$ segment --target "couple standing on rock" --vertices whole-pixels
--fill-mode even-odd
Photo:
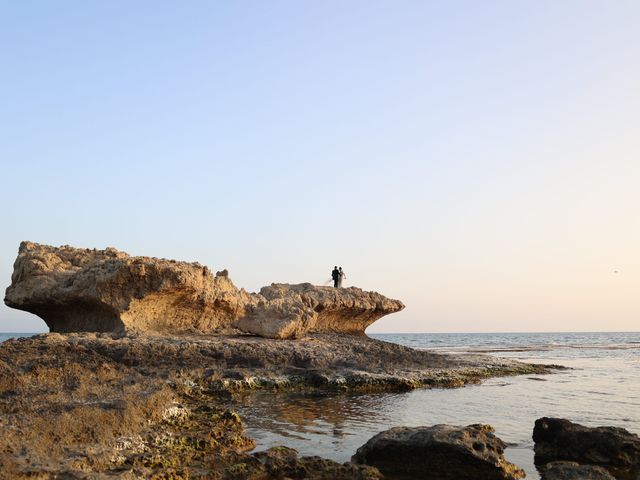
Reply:
[[[332,278],[334,283],[334,287],[337,288],[341,288],[342,286],[342,282],[346,277],[345,273],[344,272],[341,267],[334,266],[334,268],[332,272]]]

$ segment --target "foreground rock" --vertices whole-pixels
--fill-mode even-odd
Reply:
[[[558,460],[572,461],[584,464],[601,466],[605,468],[617,478],[637,479],[640,474],[640,438],[624,429],[616,427],[598,427],[592,428],[573,423],[565,419],[543,417],[536,420],[533,435],[536,464],[543,464]]]
[[[311,334],[294,342],[285,342],[246,335],[185,336],[124,336],[107,334],[79,333],[65,334],[52,333],[2,342],[0,361],[4,358],[9,366],[19,358],[29,365],[30,356],[62,354],[69,363],[75,363],[86,351],[166,380],[189,379],[207,391],[231,392],[256,389],[311,388],[374,391],[401,391],[424,387],[459,387],[469,383],[477,383],[486,378],[498,376],[550,372],[549,366],[530,364],[487,356],[445,355],[422,351],[365,337],[334,334]],[[18,380],[7,376],[7,385]]]
[[[560,461],[550,463],[544,466],[541,473],[541,480],[617,480],[608,471],[601,467],[590,465],[581,465],[575,462],[566,462]]]
[[[488,425],[472,425],[465,427],[458,427],[447,425],[436,425],[431,427],[397,427],[380,433],[370,439],[366,444],[359,448],[351,461],[376,466],[387,478],[398,479],[411,479],[418,478],[444,480],[503,480],[524,478],[525,474],[523,470],[505,460],[503,455],[505,444],[493,434],[493,428]]]
[[[197,385],[194,378],[181,377],[177,370],[151,369],[153,358],[142,364],[135,351],[130,356],[114,358],[82,345],[60,341],[60,334],[34,340],[28,339],[0,345],[0,479],[185,479],[247,479],[284,478],[330,480],[377,479],[382,477],[375,468],[334,462],[316,457],[298,457],[294,450],[278,448],[256,454],[246,453],[256,445],[244,432],[244,427],[238,415],[226,408],[224,397]]]
[[[382,316],[402,310],[404,305],[374,292],[365,292],[357,288],[337,289],[329,287],[315,287],[310,284],[292,285],[277,284],[263,288],[260,294],[250,294],[234,285],[225,269],[213,276],[208,268],[199,264],[147,257],[133,257],[112,248],[104,250],[79,249],[67,246],[57,248],[23,241],[14,265],[11,285],[6,289],[5,302],[8,306],[33,313],[41,317],[53,332],[144,332],[177,334],[194,333],[228,333],[237,328],[261,336],[275,338],[296,338],[308,333],[331,332],[362,334],[367,327]]]
[[[282,446],[271,448],[266,451],[252,455],[259,463],[257,468],[247,468],[264,474],[264,478],[341,480],[376,480],[384,478],[376,468],[364,465],[360,465],[349,462],[342,464],[316,456],[308,457],[298,457],[296,450]],[[259,476],[254,474],[255,478]]]
[[[241,419],[230,410],[239,391],[257,388],[279,390],[287,389],[402,390],[424,386],[460,386],[492,376],[547,371],[547,367],[488,357],[437,355],[363,337],[332,334],[313,334],[293,343],[250,336],[125,336],[92,333],[49,333],[0,343],[0,478],[130,479],[137,478],[212,479],[316,478],[321,479],[379,478],[376,469],[311,457],[298,458],[295,453],[285,450],[253,455],[246,452],[255,444],[245,435]]]

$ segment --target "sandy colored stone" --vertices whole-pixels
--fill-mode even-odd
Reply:
[[[331,332],[363,334],[365,329],[382,316],[402,310],[404,304],[374,292],[366,292],[354,287],[343,289],[314,286],[308,283],[297,285],[275,284],[263,288],[259,294],[251,294],[233,285],[226,268],[213,275],[208,267],[198,264],[148,257],[134,257],[112,248],[103,250],[74,248],[69,246],[55,247],[22,241],[14,267],[11,285],[6,289],[5,302],[8,306],[36,314],[44,320],[52,332],[147,332],[169,334],[202,333],[227,333],[237,328],[256,335],[273,338],[296,338],[313,332]]]
[[[285,338],[300,337],[306,333],[333,332],[356,334],[364,334],[365,329],[383,316],[402,310],[404,306],[400,301],[390,299],[376,292],[366,292],[356,287],[344,288],[323,287],[313,286],[309,282],[297,285],[275,284],[261,289],[257,302],[247,307],[247,315],[235,324],[244,331],[271,338]]]
[[[113,248],[103,250],[79,249],[67,246],[57,248],[23,241],[13,268],[12,283],[6,290],[5,302],[8,306],[34,313],[44,320],[52,332],[70,332],[85,331],[108,332],[138,331],[183,333],[191,331],[204,332],[218,331],[231,326],[233,322],[244,314],[245,305],[250,302],[250,295],[238,289],[225,274],[214,277],[208,268],[199,264],[147,257],[132,257]]]

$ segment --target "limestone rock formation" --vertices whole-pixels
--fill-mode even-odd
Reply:
[[[367,327],[383,316],[402,310],[405,306],[399,301],[389,299],[376,292],[365,292],[355,287],[337,289],[332,287],[317,287],[307,283],[297,285],[273,284],[260,290],[259,300],[247,308],[247,315],[236,324],[240,329],[262,336],[273,338],[283,338],[298,337],[307,332],[341,332],[362,335]]]
[[[237,289],[225,275],[213,277],[208,268],[197,264],[147,257],[132,257],[113,248],[103,250],[79,249],[66,246],[58,248],[22,241],[14,267],[11,286],[6,289],[5,303],[9,306],[33,313],[41,317],[54,332],[91,331],[105,332],[125,330],[161,332],[215,331],[228,326],[244,314],[244,307],[250,300],[250,296],[242,290]]]
[[[590,465],[581,465],[575,462],[569,462],[560,461],[548,463],[542,470],[541,475],[541,480],[616,480],[608,471],[601,467]]]
[[[582,464],[596,465],[604,467],[617,478],[636,478],[640,473],[640,437],[622,428],[614,427],[598,427],[592,428],[573,423],[565,419],[543,417],[536,420],[533,435],[536,465],[559,460],[572,461]]]
[[[358,450],[352,458],[353,462],[376,466],[388,479],[412,479],[417,478],[445,480],[503,480],[525,478],[524,470],[504,460],[505,443],[493,434],[493,428],[488,425],[470,425],[463,428],[449,425],[437,425],[412,428],[406,427],[396,427],[377,434]]]
[[[23,241],[13,268],[12,283],[6,290],[5,302],[8,306],[33,313],[41,317],[53,332],[95,331],[100,332],[148,332],[173,334],[190,333],[216,333],[238,328],[246,332],[273,338],[296,338],[310,332],[330,332],[363,334],[366,327],[384,315],[398,311],[404,307],[401,302],[355,288],[336,289],[308,284],[294,285],[277,284],[263,288],[259,294],[250,294],[234,285],[225,268],[213,276],[208,268],[199,264],[147,257],[132,257],[113,248],[103,250],[54,247]]]

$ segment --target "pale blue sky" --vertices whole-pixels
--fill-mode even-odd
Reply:
[[[235,283],[252,291],[273,281],[324,283],[334,264],[343,265],[351,284],[404,300],[407,310],[379,321],[370,331],[419,332],[639,330],[640,317],[640,1],[484,1],[160,2],[91,1],[0,2],[0,201],[4,208],[0,239],[0,278],[7,287],[20,240],[101,248],[111,245],[130,253],[199,261],[216,269],[227,267]],[[0,331],[44,331],[44,323],[35,316],[0,306]]]

